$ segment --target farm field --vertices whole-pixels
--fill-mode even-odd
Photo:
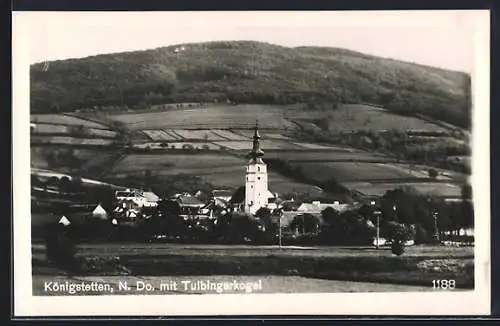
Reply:
[[[434,279],[443,279],[456,278],[458,289],[471,289],[474,285],[474,249],[470,247],[459,248],[436,246],[419,246],[407,247],[404,258],[394,257],[388,248],[378,249],[371,247],[354,246],[350,247],[305,247],[285,246],[279,250],[277,245],[264,246],[260,245],[208,245],[157,243],[148,244],[123,242],[125,243],[83,243],[78,245],[79,257],[86,259],[90,258],[105,261],[114,257],[120,257],[120,264],[134,271],[134,275],[125,275],[108,270],[98,270],[101,280],[113,277],[132,281],[137,274],[144,280],[154,283],[158,277],[170,278],[176,275],[194,279],[210,275],[216,279],[230,274],[232,278],[253,277],[268,281],[273,277],[284,277],[293,277],[295,282],[300,282],[301,278],[308,277],[317,280],[329,280],[355,282],[370,282],[379,283],[375,288],[384,286],[380,283],[410,286],[415,285],[427,286]],[[50,267],[44,261],[46,246],[41,243],[32,243],[33,270],[35,275],[55,276],[61,274],[59,270]],[[436,260],[450,267],[437,271],[430,268]],[[351,291],[355,291],[356,287],[349,287]],[[264,279],[261,275],[270,275]]]
[[[310,172],[322,178],[334,178],[340,182],[351,181],[374,180],[383,180],[414,179],[430,178],[427,170],[416,169],[408,164],[378,163],[348,162],[331,162],[329,163],[297,163],[293,166],[299,166],[306,174]],[[436,179],[443,180],[448,180],[451,178],[440,176]]]
[[[154,173],[165,174],[174,174],[189,171],[197,172],[201,170],[210,171],[214,171],[214,169],[235,168],[240,167],[244,172],[245,161],[230,155],[202,154],[163,154],[132,154],[127,156],[111,169],[109,173],[111,175],[126,174],[138,172],[144,173],[145,170],[150,170]]]
[[[157,177],[183,174],[200,176],[205,181],[216,187],[235,189],[244,185],[245,179],[246,161],[245,159],[223,154],[163,154],[133,154],[127,156],[111,169],[106,175],[110,177],[120,177],[134,175],[143,175],[145,170],[149,170]],[[269,183],[269,188],[274,192],[282,193],[293,192],[309,192],[312,194],[324,194],[321,190],[314,186],[298,182],[271,171],[268,173]]]
[[[185,141],[181,142],[177,141],[165,141],[160,143],[158,142],[150,142],[142,143],[134,145],[135,148],[140,148],[147,149],[145,148],[154,149],[171,149],[194,150],[220,150],[220,146],[214,144],[210,142],[193,142]]]
[[[313,143],[297,142],[293,142],[293,144],[305,149],[309,149],[316,150],[314,149],[323,150],[332,150],[349,152],[353,152],[357,151],[356,149],[338,146],[334,145],[326,144],[317,144]]]
[[[72,116],[61,114],[30,114],[30,122],[35,123],[57,124],[64,125],[82,125],[85,127],[100,129],[109,129],[105,125],[92,121]]]
[[[56,133],[69,133],[68,127],[64,125],[56,124],[42,123],[38,123],[34,132],[35,134]]]
[[[264,140],[266,139],[260,141],[261,147],[265,152],[265,150],[288,149],[286,150],[295,149],[300,149],[300,147],[290,142],[282,140]],[[251,150],[252,146],[252,142],[249,140],[244,141],[226,141],[214,142],[216,145],[225,147],[232,150]]]
[[[209,129],[200,130],[178,129],[171,129],[167,132],[177,135],[180,139],[207,140],[211,141],[216,140],[226,140],[226,138],[222,137],[214,132],[213,130]]]
[[[337,150],[339,148],[334,148],[327,150],[307,150],[299,151],[301,150],[289,151],[284,150],[282,151],[274,151],[270,150],[266,151],[266,148],[263,148],[265,152],[264,158],[273,158],[291,161],[311,162],[320,161],[335,162],[335,161],[380,162],[391,162],[395,159],[383,155],[356,150],[350,151],[346,151],[341,148]]]
[[[384,109],[368,105],[352,104],[344,104],[329,114],[328,121],[328,129],[334,132],[354,130],[364,129],[381,130],[399,129],[400,130],[414,130],[437,131],[447,131],[448,129],[436,124],[431,123],[419,118],[413,117],[403,116],[388,112]]]
[[[74,131],[71,130],[71,126],[67,126],[58,124],[54,124],[38,123],[35,131],[31,133],[36,136],[44,136],[48,134],[65,134],[70,137],[73,135]],[[83,131],[89,136],[108,138],[112,138],[116,137],[116,132],[109,130],[104,129],[88,128],[88,127]]]
[[[264,134],[260,136],[264,138],[262,139],[270,139],[287,140],[291,140],[291,138],[287,136],[280,133],[270,132],[265,131],[267,132]],[[232,131],[237,134],[241,135],[247,139],[252,139],[255,132],[251,129],[233,129]]]
[[[143,134],[144,132],[151,140],[156,141],[174,141],[182,139],[179,135],[173,134],[169,132],[162,130],[143,130]]]
[[[76,145],[108,145],[112,143],[112,140],[108,139],[98,138],[77,138],[66,136],[56,136],[46,137],[36,136],[32,136],[30,140],[38,143],[53,144]]]
[[[403,186],[409,186],[424,194],[432,194],[444,197],[459,197],[461,194],[461,188],[457,184],[438,182],[424,182],[414,183],[408,182],[401,183],[396,182],[386,183],[357,182],[343,182],[342,185],[354,191],[356,191],[368,196],[381,196],[388,191]]]
[[[261,129],[273,129],[277,130],[292,129],[296,129],[295,125],[284,117],[284,109],[280,106],[250,105],[224,106],[219,106],[207,107],[192,109],[186,109],[167,111],[140,113],[118,114],[110,115],[109,118],[124,123],[130,128],[136,130],[169,128],[174,129],[243,129],[253,127],[256,121],[257,116],[259,120],[259,125]]]
[[[268,171],[268,186],[270,191],[282,194],[294,192],[301,193],[309,193],[314,196],[319,196],[324,195],[323,191],[317,187],[310,185],[298,182],[292,179],[271,171]],[[244,175],[245,171],[245,167],[236,168],[222,172],[211,173],[206,170],[207,174],[203,178],[209,183],[217,187],[224,188],[226,187],[235,189],[239,187],[244,186],[245,182]]]

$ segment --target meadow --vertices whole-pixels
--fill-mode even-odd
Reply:
[[[94,269],[92,275],[108,276],[129,275],[139,275],[143,277],[168,276],[232,275],[233,278],[241,275],[273,275],[310,277],[318,279],[415,285],[422,285],[432,288],[432,279],[455,279],[458,288],[474,288],[474,273],[473,248],[458,248],[439,246],[416,246],[407,248],[405,254],[400,257],[393,256],[389,249],[376,249],[372,247],[317,247],[303,248],[285,247],[279,250],[277,246],[213,245],[139,244],[110,244],[80,244],[77,256],[89,263],[98,262],[102,269]],[[39,274],[49,267],[44,260],[45,247],[41,244],[32,244],[34,275]],[[110,268],[110,263],[114,258],[123,268]],[[433,264],[436,260],[440,261],[440,267],[433,270]],[[58,270],[52,270],[49,275],[58,275]]]
[[[357,104],[345,104],[329,113],[326,121],[328,130],[333,132],[350,131],[363,129],[368,130],[388,130],[395,129],[399,130],[434,131],[444,132],[449,131],[449,129],[435,123],[429,122],[416,117],[404,116],[392,113],[382,108],[367,105]]]
[[[341,147],[339,151],[335,148],[327,150],[296,150],[292,151],[288,150],[273,151],[271,150],[267,151],[264,147],[265,154],[265,158],[277,158],[293,162],[335,162],[339,161],[360,162],[393,162],[395,159],[379,154],[371,153],[358,150],[348,151],[344,151]]]
[[[332,132],[368,129],[381,131],[392,129],[440,132],[449,131],[451,127],[445,127],[422,119],[394,114],[375,106],[346,104],[340,105],[335,109],[318,108],[313,110],[302,105],[250,105],[206,104],[199,107],[170,108],[140,112],[125,113],[115,111],[100,117],[104,125],[106,121],[118,121],[126,129],[147,135],[150,141],[138,138],[132,133],[133,149],[156,151],[150,154],[128,154],[121,160],[109,160],[106,176],[113,177],[141,176],[148,169],[157,177],[182,174],[198,176],[216,187],[240,187],[244,178],[244,168],[247,162],[244,156],[252,147],[253,128],[258,116],[262,148],[265,153],[264,159],[278,159],[290,162],[293,167],[301,168],[309,180],[314,180],[319,185],[332,178],[355,190],[368,195],[378,194],[414,179],[424,179],[429,177],[428,166],[415,167],[383,154],[356,149],[345,145],[327,144],[294,139],[294,133],[306,130],[321,131],[327,129]],[[32,120],[43,121],[41,132],[67,131],[69,125],[82,124],[91,130],[97,138],[74,138],[62,136],[42,137],[43,133],[31,135],[34,142],[77,146],[82,145],[110,146],[111,141],[105,138],[117,134],[112,130],[97,129],[99,116],[89,113],[88,120],[66,115],[32,115]],[[319,192],[315,187],[270,171],[270,188],[280,193],[289,192]],[[434,191],[455,196],[457,187],[451,184],[447,186],[444,181],[458,178],[453,172],[441,170],[436,178],[440,183],[419,182],[416,187],[425,192]],[[43,158],[35,152],[31,163],[38,167],[48,167]],[[84,171],[93,171],[94,164],[90,162],[84,166]],[[105,164],[105,157],[96,160],[99,166]],[[193,153],[184,153],[188,146],[193,149]]]
[[[83,125],[84,127],[100,129],[109,129],[105,125],[86,119],[80,118],[73,116],[62,114],[30,114],[30,120],[32,123],[53,124],[57,124],[67,126],[76,126]]]
[[[43,144],[62,145],[81,145],[100,146],[104,146],[108,145],[112,143],[112,139],[98,138],[76,138],[68,136],[54,136],[46,137],[34,135],[30,138],[32,142]]]
[[[409,186],[424,194],[431,195],[436,195],[446,197],[460,198],[461,194],[461,187],[457,184],[441,182],[414,182],[416,183],[408,182],[401,183],[396,181],[384,183],[365,182],[361,181],[357,182],[343,182],[342,185],[347,188],[358,192],[368,196],[382,196],[385,192],[403,186]]]
[[[294,144],[288,141],[280,140],[269,140],[265,139],[260,141],[261,148],[269,150],[273,150],[280,149],[287,150],[300,149],[301,147]],[[224,141],[214,142],[216,145],[225,147],[232,150],[245,150],[250,151],[252,147],[252,143],[250,139],[245,141]]]
[[[135,130],[172,128],[170,129],[227,129],[231,128],[238,129],[252,128],[255,124],[258,117],[260,128],[265,129],[283,130],[296,128],[293,123],[284,118],[283,109],[279,106],[251,105],[239,105],[235,106],[222,105],[216,106],[191,109],[168,110],[157,112],[142,112],[109,115],[110,119],[118,121],[125,124],[129,128]]]
[[[403,167],[393,164],[377,163],[355,162],[331,162],[327,163],[296,163],[291,166],[300,167],[305,174],[315,179],[326,179],[335,178],[338,182],[372,180],[389,180],[408,179],[427,178],[430,176],[421,172],[413,172],[409,169],[404,169]]]

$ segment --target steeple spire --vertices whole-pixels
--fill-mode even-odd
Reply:
[[[264,154],[263,150],[260,147],[260,137],[258,129],[258,120],[256,120],[256,124],[254,128],[253,145],[252,150],[249,154],[250,157],[252,162],[257,163],[263,163],[262,159],[261,158]]]

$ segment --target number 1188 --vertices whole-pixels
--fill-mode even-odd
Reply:
[[[453,280],[434,280],[432,281],[433,289],[435,289],[450,290],[455,289],[456,284],[455,280],[451,279]]]

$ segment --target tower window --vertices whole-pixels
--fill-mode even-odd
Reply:
[[[257,167],[257,171],[260,172],[260,167]]]
[[[253,189],[253,185],[249,186],[252,188],[250,189]]]
[[[262,178],[258,177],[257,179],[260,180]]]

